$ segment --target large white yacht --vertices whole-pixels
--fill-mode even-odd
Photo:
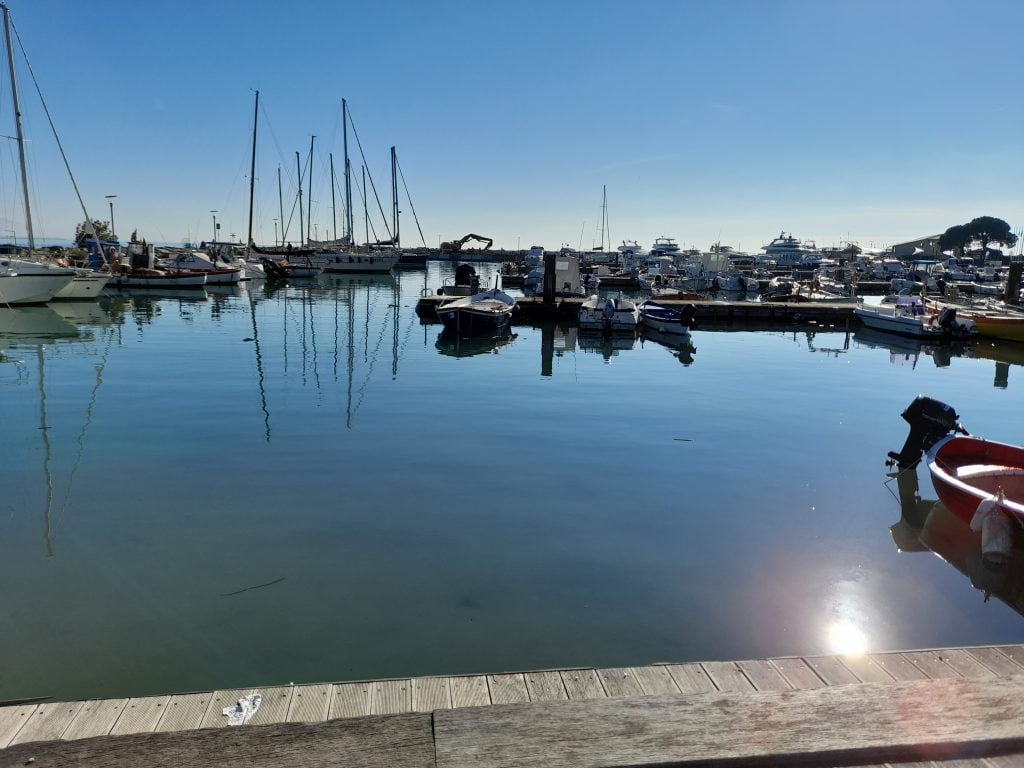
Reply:
[[[773,261],[777,267],[792,267],[800,265],[816,254],[816,247],[813,243],[801,241],[789,234],[782,232],[768,244],[761,248],[765,251],[762,261]]]
[[[679,246],[674,239],[663,236],[657,238],[650,250],[651,255],[664,255],[673,256],[680,251]]]

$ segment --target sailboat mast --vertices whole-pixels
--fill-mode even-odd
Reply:
[[[303,240],[302,231],[304,219],[302,181],[302,173],[300,161],[300,155],[297,150],[295,154],[297,170],[298,178],[298,197],[299,207],[300,247],[302,246]]]
[[[391,146],[391,170],[392,182],[393,204],[393,242],[396,247],[400,246],[399,225],[399,207],[397,181],[397,173],[396,146]]]
[[[257,125],[259,102],[259,90],[255,91],[255,102],[253,126],[251,162],[250,173],[250,186],[247,241],[246,242],[246,255],[248,256],[250,248],[253,242],[252,224],[253,220],[254,194],[255,169],[256,155]]]
[[[4,28],[10,73],[12,99],[16,125],[17,139],[25,208],[26,222],[29,249],[34,251],[35,245],[31,214],[26,162],[24,146],[24,138],[21,112],[17,85],[14,55],[10,31],[9,10],[6,4],[0,4],[3,10]]]
[[[329,153],[330,164],[331,186],[332,220],[332,233],[333,239],[336,244],[337,238],[336,203],[335,194],[335,175],[333,161],[333,153]]]
[[[277,170],[277,175],[279,195],[279,217],[281,229],[281,245],[284,246],[285,236],[285,222],[283,216],[283,196],[282,192],[281,169],[279,164]]]
[[[352,205],[351,186],[351,169],[348,151],[347,132],[348,121],[347,110],[347,100],[343,98],[343,139],[344,161],[345,183],[345,204],[346,234],[349,240],[349,245],[354,244]]]
[[[369,235],[368,210],[366,192],[366,169],[364,164],[362,167],[362,195],[364,203],[364,221],[365,243],[369,246]]]
[[[306,241],[308,242],[310,234],[312,230],[311,222],[312,216],[312,180],[313,158],[313,150],[315,135],[311,137],[309,157],[308,192],[307,201],[307,212]]]

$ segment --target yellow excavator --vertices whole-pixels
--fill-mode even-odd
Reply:
[[[441,243],[440,247],[441,251],[450,252],[456,252],[461,251],[464,245],[472,239],[485,244],[482,250],[490,250],[493,245],[493,239],[475,234],[471,233],[459,239]]]

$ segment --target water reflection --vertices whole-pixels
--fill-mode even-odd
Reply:
[[[606,362],[610,362],[612,357],[618,356],[620,352],[631,350],[637,347],[638,343],[637,337],[629,335],[609,335],[584,333],[577,336],[577,345],[581,351],[600,354]]]
[[[461,336],[456,331],[447,329],[441,332],[438,337],[435,345],[440,354],[455,357],[469,357],[484,354],[498,354],[500,348],[514,341],[518,335],[513,333],[507,324],[494,337],[466,336]]]
[[[59,518],[66,508],[74,486],[74,480],[85,453],[86,439],[110,350],[116,335],[113,325],[120,322],[120,315],[111,312],[106,303],[94,302],[69,302],[37,307],[0,308],[0,363],[11,363],[19,370],[14,383],[25,385],[35,378],[38,407],[35,422],[39,438],[41,472],[43,477],[44,497],[42,514],[44,549],[46,558],[54,557],[53,529],[55,517]],[[65,489],[59,508],[55,511],[57,485],[54,470],[54,447],[50,432],[52,426],[48,404],[46,348],[58,344],[84,344],[96,340],[93,329],[100,329],[106,338],[100,360],[94,367],[94,380],[89,398],[84,407],[81,423],[74,445],[74,458],[65,482]],[[71,319],[90,329],[84,331],[75,326]]]
[[[968,524],[951,513],[940,501],[920,497],[916,468],[902,471],[895,476],[901,508],[901,519],[889,528],[898,552],[932,552],[966,576],[974,589],[982,592],[985,603],[994,596],[1018,613],[1024,616],[1024,552],[1019,537],[1015,537],[1010,555],[1005,562],[995,562],[982,556],[981,533],[973,531]]]
[[[644,328],[642,342],[650,341],[669,350],[684,366],[692,365],[694,361],[693,356],[697,351],[690,336],[684,336],[677,334],[667,334]]]

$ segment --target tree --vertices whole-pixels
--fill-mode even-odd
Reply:
[[[994,242],[1004,245],[1008,248],[1012,248],[1017,242],[1017,236],[1012,232],[1009,224],[1004,220],[989,216],[982,216],[974,219],[966,225],[970,233],[972,241],[977,241],[981,244],[983,253],[987,253],[988,242]]]
[[[89,221],[84,221],[77,225],[75,235],[75,242],[78,247],[84,247],[85,241],[93,239],[93,232],[90,232]],[[110,229],[110,223],[94,219],[92,225],[96,235],[101,241],[114,239],[114,236]]]
[[[938,245],[941,251],[954,250],[958,255],[962,255],[964,250],[970,243],[973,239],[968,229],[968,225],[955,225],[950,227],[940,236]]]

